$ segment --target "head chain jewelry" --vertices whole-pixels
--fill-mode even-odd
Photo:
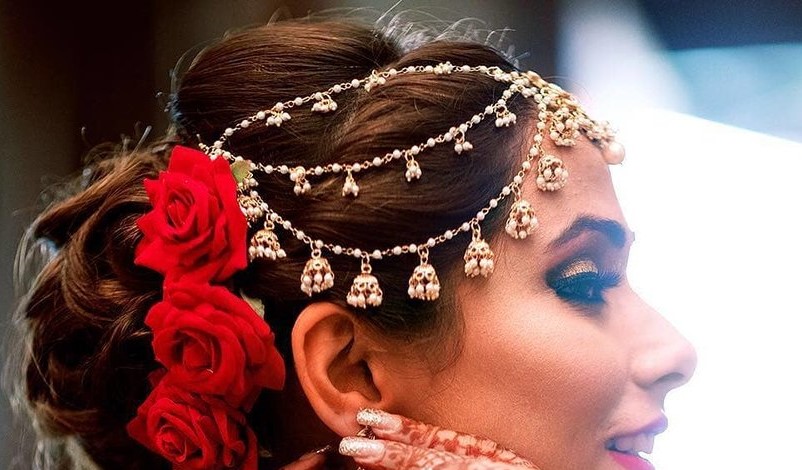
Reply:
[[[311,255],[300,277],[300,289],[309,296],[333,287],[334,274],[323,252],[354,257],[361,261],[361,272],[356,277],[347,296],[348,305],[361,308],[378,307],[382,302],[383,294],[376,277],[372,274],[371,261],[415,252],[421,260],[409,279],[408,295],[413,299],[434,300],[439,297],[440,285],[436,271],[428,261],[429,250],[450,240],[460,232],[471,232],[472,238],[464,254],[464,270],[467,277],[489,276],[494,270],[494,254],[481,233],[481,221],[508,196],[515,197],[504,229],[514,239],[525,239],[537,226],[535,208],[521,195],[524,179],[533,167],[537,170],[536,185],[542,191],[557,191],[566,184],[569,173],[561,159],[543,151],[543,140],[548,137],[556,146],[573,146],[581,133],[602,149],[603,156],[610,165],[623,161],[624,148],[614,140],[614,133],[608,123],[591,120],[573,96],[533,72],[504,71],[497,67],[456,65],[445,62],[437,65],[415,66],[371,72],[367,77],[333,85],[328,89],[282,102],[260,111],[229,128],[211,145],[200,144],[200,148],[213,159],[222,156],[229,161],[238,184],[238,201],[250,227],[263,224],[250,240],[249,260],[286,258],[275,231],[279,226],[310,247]],[[417,158],[428,149],[443,144],[452,144],[458,157],[470,152],[473,147],[467,137],[471,129],[490,116],[494,116],[496,128],[505,128],[516,123],[516,115],[507,108],[507,101],[517,94],[535,101],[538,111],[537,132],[518,173],[468,221],[418,243],[410,243],[373,251],[331,243],[310,236],[275,211],[259,195],[253,172],[288,175],[297,196],[305,195],[311,188],[310,179],[326,174],[345,174],[342,196],[357,197],[360,189],[355,175],[404,159],[405,177],[410,184],[422,177],[422,170]],[[278,127],[291,119],[290,110],[312,103],[311,112],[332,113],[339,107],[333,97],[347,90],[363,89],[368,92],[399,75],[414,74],[448,75],[457,73],[485,75],[509,85],[500,98],[466,121],[451,127],[448,131],[405,149],[396,149],[368,160],[311,167],[254,163],[223,148],[230,137],[239,131],[264,121],[264,125]]]

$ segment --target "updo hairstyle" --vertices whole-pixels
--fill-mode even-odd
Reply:
[[[125,426],[148,393],[147,374],[158,367],[150,345],[151,333],[143,322],[150,307],[161,298],[162,277],[133,263],[133,250],[142,236],[134,222],[150,208],[142,182],[165,168],[171,146],[214,142],[226,128],[266,106],[368,75],[373,70],[450,62],[457,65],[513,67],[499,52],[478,43],[436,40],[406,51],[404,39],[350,22],[291,20],[231,34],[202,52],[183,76],[170,104],[174,127],[165,139],[147,148],[117,152],[87,167],[79,191],[47,208],[32,224],[33,244],[21,245],[21,256],[45,243],[54,249],[17,311],[23,334],[21,392],[42,438],[38,460],[47,468],[81,468],[81,452],[102,469],[168,469],[167,462],[143,448],[126,434]],[[497,130],[490,119],[471,130],[472,153],[459,156],[447,145],[432,147],[420,159],[424,175],[412,184],[405,181],[402,167],[394,165],[356,175],[361,188],[358,198],[341,196],[342,176],[315,179],[311,192],[297,197],[286,177],[258,175],[260,195],[295,226],[318,238],[372,250],[423,241],[471,218],[516,172],[526,150],[526,124]],[[280,128],[255,125],[236,134],[229,143],[236,152],[260,163],[312,166],[366,160],[432,137],[467,119],[500,97],[506,85],[480,74],[410,74],[397,77],[369,93],[359,89],[338,95],[339,110],[327,116],[299,110]],[[376,260],[373,267],[385,293],[382,307],[351,311],[388,341],[409,345],[426,345],[418,351],[439,351],[426,357],[446,357],[457,352],[461,330],[455,292],[457,282],[483,282],[483,278],[464,281],[461,259],[470,235],[462,233],[452,242],[435,247],[429,256],[444,286],[439,301],[414,301],[406,294],[408,277],[419,260],[413,255]],[[290,331],[297,315],[309,302],[328,301],[343,305],[352,279],[359,273],[359,261],[346,256],[328,258],[337,277],[333,288],[309,299],[299,288],[300,274],[309,255],[308,247],[278,231],[288,258],[276,261],[258,260],[235,277],[233,289],[261,299],[285,361],[291,371]],[[278,456],[289,453],[279,409],[292,402],[285,394],[301,392],[290,383],[285,392],[265,392],[250,417],[262,445]],[[511,201],[507,200],[483,222],[483,232],[488,241],[498,233]],[[508,105],[522,122],[532,122],[534,114],[528,101],[516,96]],[[448,367],[439,360],[431,367]]]

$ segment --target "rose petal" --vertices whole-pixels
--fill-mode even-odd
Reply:
[[[144,236],[136,248],[135,262],[158,272],[171,279],[178,279],[186,275],[198,282],[223,282],[247,266],[247,223],[237,201],[237,189],[236,182],[225,159],[210,160],[203,152],[178,146],[173,149],[167,171],[161,172],[157,180],[148,179],[143,182],[153,209],[139,218],[137,223]]]

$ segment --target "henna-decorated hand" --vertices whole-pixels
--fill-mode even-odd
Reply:
[[[360,466],[376,470],[526,470],[538,469],[532,463],[488,439],[465,434],[417,422],[407,418],[376,410],[364,409],[357,414],[357,423],[370,427],[376,436],[375,440],[356,437],[347,437],[342,440],[339,449],[341,454],[352,457]]]

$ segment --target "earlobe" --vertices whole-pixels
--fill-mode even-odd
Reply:
[[[359,408],[383,406],[382,394],[376,384],[370,358],[371,342],[352,313],[340,306],[329,302],[318,302],[308,306],[301,312],[292,330],[292,346],[294,362],[301,386],[315,412],[330,429],[342,436],[355,434],[360,428],[354,418]]]

